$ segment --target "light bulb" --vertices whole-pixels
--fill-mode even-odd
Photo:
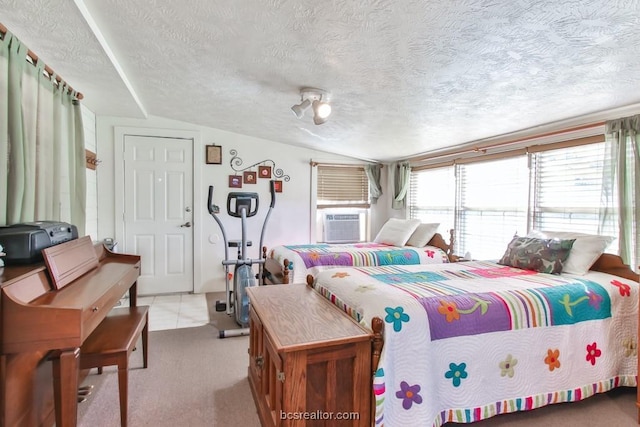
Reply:
[[[315,114],[319,117],[323,119],[328,117],[331,113],[331,108],[330,104],[323,102],[319,102],[315,109]]]

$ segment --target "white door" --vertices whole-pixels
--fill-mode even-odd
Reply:
[[[124,140],[124,231],[126,252],[141,255],[141,273],[138,283],[138,294],[143,295],[193,291],[193,204],[192,174],[193,150],[193,141],[189,139],[125,135]]]

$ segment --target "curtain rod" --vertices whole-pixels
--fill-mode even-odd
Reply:
[[[336,167],[362,167],[366,164],[378,165],[381,169],[385,166],[384,165],[380,163],[365,162],[364,164],[362,163],[338,163],[326,162],[310,160],[310,164],[313,168],[319,165],[325,166]]]
[[[44,66],[44,75],[51,80],[53,84],[60,86],[62,84],[67,86],[69,94],[75,90],[46,64]],[[39,56],[29,49],[28,48],[27,54],[26,61],[35,66]],[[3,38],[9,30],[0,22],[0,34]],[[83,100],[83,93],[77,92],[75,97],[79,100]],[[53,75],[57,75],[56,76],[55,80],[52,79]]]
[[[519,144],[529,140],[558,135],[605,125],[606,122],[602,121],[555,131],[548,132],[509,140],[497,143],[483,145],[477,141],[464,147],[458,147],[458,149],[451,149],[451,148],[438,151],[434,151],[432,155],[426,154],[409,159],[410,162],[417,162],[452,156],[455,155],[476,152],[485,152],[488,150],[499,147]]]

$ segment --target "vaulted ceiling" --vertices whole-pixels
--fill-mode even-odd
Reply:
[[[335,0],[327,1],[305,0],[53,0],[0,0],[0,21],[62,77],[84,95],[84,104],[98,115],[134,117],[159,116],[294,145],[381,161],[396,160],[449,146],[472,142],[528,129],[540,129],[605,120],[612,110],[640,106],[640,0]],[[327,124],[315,125],[309,115],[297,120],[289,108],[300,101],[299,90],[307,85],[330,91],[333,112]]]

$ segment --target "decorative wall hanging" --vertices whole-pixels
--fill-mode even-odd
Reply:
[[[229,187],[234,188],[242,188],[242,176],[238,175],[229,175]]]
[[[256,184],[257,179],[257,175],[256,172],[248,171],[244,171],[243,174],[243,180],[244,184]]]
[[[231,167],[236,173],[241,172],[245,173],[247,171],[254,173],[251,169],[257,167],[257,178],[269,178],[274,177],[282,180],[285,182],[291,181],[289,175],[284,174],[283,169],[277,168],[274,161],[270,159],[266,159],[255,163],[249,166],[242,168],[243,160],[238,155],[237,150],[233,149],[229,152],[232,157],[229,162]],[[244,183],[247,183],[246,179]],[[282,188],[281,184],[280,188]]]
[[[275,181],[274,182],[274,188],[275,192],[280,193],[282,192],[283,188],[283,183],[281,180],[277,180]]]
[[[222,164],[222,147],[217,145],[206,145],[206,164]]]
[[[87,168],[93,170],[95,170],[97,165],[102,162],[98,159],[95,153],[89,150],[85,149],[86,167]]]

